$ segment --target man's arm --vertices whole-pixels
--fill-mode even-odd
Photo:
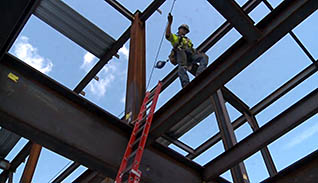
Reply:
[[[173,19],[173,17],[169,12],[168,19],[168,24],[166,30],[166,35],[165,33],[166,39],[170,39],[169,38],[171,35],[171,27]]]

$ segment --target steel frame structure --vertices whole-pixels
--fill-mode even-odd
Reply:
[[[230,182],[218,176],[230,169],[234,182],[250,182],[243,161],[259,150],[262,155],[270,177],[263,182],[291,182],[297,179],[309,183],[317,179],[318,159],[316,151],[278,173],[267,145],[318,113],[318,89],[316,89],[260,128],[255,116],[318,71],[318,63],[294,33],[291,30],[318,9],[318,2],[314,0],[286,0],[274,9],[267,0],[249,0],[241,7],[233,0],[207,0],[227,20],[198,47],[199,51],[206,52],[234,27],[243,37],[209,65],[207,69],[165,104],[155,113],[146,150],[141,165],[143,182],[157,183],[162,182]],[[126,114],[131,112],[131,117],[135,118],[141,104],[145,91],[145,26],[147,20],[166,0],[155,0],[142,12],[132,13],[118,2],[114,0],[104,0],[111,6],[133,23],[104,53],[96,64],[72,91],[32,68],[7,52],[33,12],[38,16],[41,15],[36,11],[41,1],[24,0],[0,1],[0,23],[7,25],[0,28],[0,100],[0,126],[30,140],[0,175],[0,182],[12,181],[12,174],[26,158],[30,156],[20,182],[31,182],[32,178],[42,146],[75,161],[52,182],[61,182],[81,165],[90,168],[74,181],[75,183],[86,182],[98,183],[109,179],[110,183],[115,176],[132,128],[126,122],[112,115],[79,95],[88,84],[130,38],[130,48],[126,100]],[[224,85],[244,69],[278,41],[286,34],[290,35],[312,63],[306,68],[251,108],[241,100]],[[215,113],[220,131],[195,149],[177,139],[211,113]],[[202,167],[192,160],[220,141],[223,142],[226,151]],[[247,14],[263,2],[271,12],[256,25]],[[247,121],[254,133],[237,143],[234,131]],[[225,104],[227,101],[243,115],[231,123]],[[177,77],[177,70],[173,69],[162,81],[162,90],[166,89]],[[185,157],[166,146],[172,143],[188,153]],[[96,143],[95,139],[113,139],[103,141]],[[8,77],[12,73],[16,79]]]

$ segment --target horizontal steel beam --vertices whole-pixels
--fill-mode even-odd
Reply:
[[[131,21],[135,20],[134,19],[134,15],[126,8],[118,2],[115,0],[105,0],[106,2],[118,11],[124,16]]]
[[[318,179],[318,151],[314,151],[309,155],[305,157],[293,164],[282,170],[275,176],[262,181],[262,183],[300,183],[298,182],[305,183],[312,183],[317,181]]]
[[[33,10],[39,1],[37,0],[23,0],[25,1],[17,0],[11,0],[9,1],[0,1],[0,20],[1,24],[0,29],[0,59],[10,48],[18,35],[27,21],[31,15],[33,11]]]
[[[318,89],[315,90],[270,121],[258,130],[250,135],[244,139],[227,151],[226,151],[210,162],[204,166],[205,168],[203,174],[204,180],[211,180],[250,156],[259,150],[264,147],[291,130],[305,121],[314,115],[318,113]]]
[[[98,58],[101,58],[110,47],[114,44],[115,40],[101,29],[93,23],[69,6],[64,2],[60,0],[42,0],[36,8],[34,12],[34,15],[60,33],[94,55]]]
[[[75,161],[85,166],[110,177],[114,177],[120,164],[122,156],[126,147],[131,129],[127,124],[110,114],[68,89],[62,86],[19,60],[10,54],[6,54],[0,62],[0,80],[1,84],[0,91],[0,125],[7,129],[12,131],[59,154]],[[176,182],[180,181],[185,182],[198,182],[201,178],[200,174],[202,167],[168,148],[155,143],[145,150],[141,167],[144,180],[150,180],[153,182],[169,182],[169,180]]]
[[[318,1],[311,0],[299,1],[292,1],[288,0],[281,3],[282,4],[278,7],[261,21],[257,26],[264,34],[259,40],[251,44],[243,39],[238,41],[214,62],[202,73],[197,77],[188,85],[171,99],[155,113],[151,131],[151,140],[147,141],[150,143],[162,135],[179,121],[181,120],[208,99],[213,92],[220,88],[240,72],[250,64],[285,35],[292,29],[315,11],[318,6]]]
[[[236,29],[244,38],[250,42],[257,40],[261,36],[261,32],[254,26],[254,23],[252,19],[244,13],[244,12],[234,0],[221,0],[223,1],[217,0],[208,0],[209,3],[233,25]]]

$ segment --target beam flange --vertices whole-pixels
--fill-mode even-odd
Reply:
[[[13,56],[7,53],[0,63],[0,81],[2,84],[0,88],[0,125],[53,151],[77,162],[85,166],[101,173],[109,177],[115,177],[119,165],[131,132],[131,127],[126,124],[122,121],[83,98],[71,90],[67,89],[41,73],[23,63]],[[202,167],[166,147],[155,146],[155,142],[151,147],[146,148],[141,165],[141,171],[143,171],[143,179],[157,183],[162,182],[162,177],[167,177],[166,183],[170,180],[177,183],[180,179],[179,175],[183,174],[182,182],[197,182],[201,179],[200,174]],[[11,80],[7,75],[11,73],[17,76],[18,80]],[[176,174],[171,174],[172,169]]]
[[[216,158],[205,165],[205,169],[203,173],[204,180],[210,180],[215,177],[216,177],[235,165],[240,162],[247,158],[259,150],[294,128],[314,115],[318,113],[318,89],[315,90],[270,121],[258,130],[250,135],[234,146],[229,150],[223,153]]]
[[[124,16],[131,21],[135,20],[134,19],[134,15],[126,8],[118,2],[115,0],[105,0],[106,2],[118,11]]]

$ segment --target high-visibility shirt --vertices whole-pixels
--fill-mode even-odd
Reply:
[[[169,40],[174,48],[181,48],[183,49],[188,48],[192,48],[193,46],[193,45],[190,39],[186,37],[182,37],[172,33],[167,39],[168,40]]]

